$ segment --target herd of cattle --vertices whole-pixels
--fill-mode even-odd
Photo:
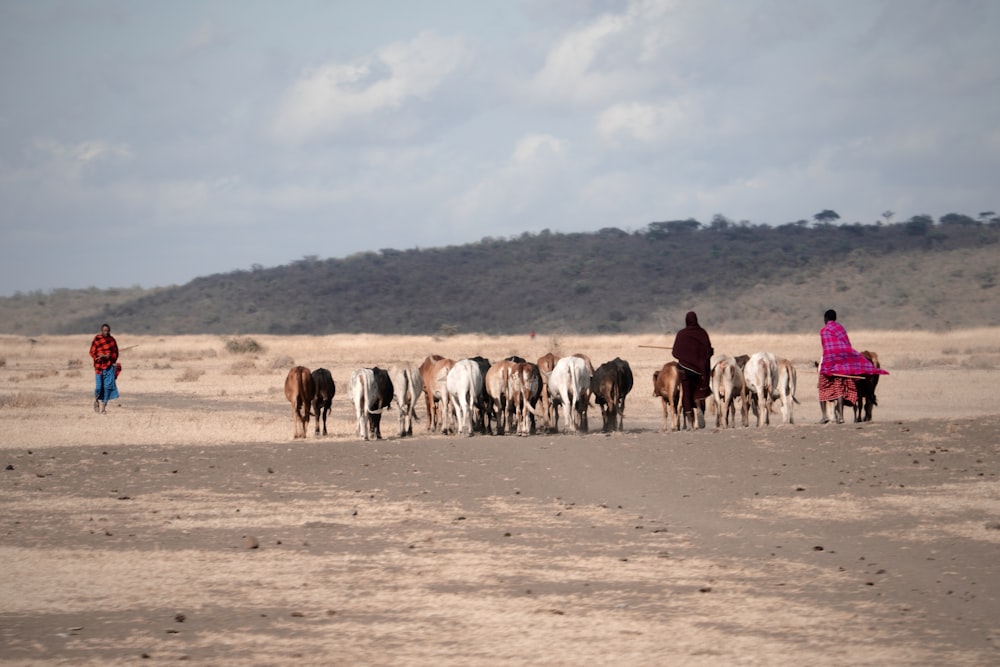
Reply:
[[[429,432],[471,435],[475,433],[529,435],[538,432],[559,432],[561,414],[564,431],[588,432],[587,412],[593,403],[600,407],[604,432],[623,430],[625,399],[634,386],[630,364],[619,357],[595,367],[584,353],[561,358],[549,352],[533,363],[514,355],[495,363],[478,356],[458,361],[431,354],[417,367],[407,363],[388,370],[376,367],[356,369],[349,380],[349,397],[356,416],[358,437],[381,439],[381,415],[395,403],[399,415],[398,436],[412,435],[418,400],[423,393]],[[735,428],[738,408],[742,426],[749,426],[749,414],[754,413],[758,427],[769,424],[772,408],[778,403],[783,423],[793,424],[797,374],[794,364],[767,351],[747,355],[713,355],[711,362],[709,409],[715,411],[717,427]],[[315,434],[327,435],[327,418],[337,389],[329,369],[294,366],[285,379],[285,394],[292,407],[296,438],[305,438],[311,416],[315,417]],[[697,428],[697,423],[682,416],[681,371],[676,362],[669,362],[653,374],[653,396],[662,399],[663,431]],[[854,410],[855,421],[871,421],[878,375],[853,378],[859,392]],[[877,354],[864,352],[871,359],[878,366]]]

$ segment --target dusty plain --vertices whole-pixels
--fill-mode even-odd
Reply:
[[[90,665],[194,663],[208,665],[668,665],[994,665],[1000,663],[1000,413],[994,393],[1000,364],[1000,329],[935,332],[850,331],[857,348],[876,350],[891,374],[880,383],[874,422],[819,425],[812,363],[819,355],[818,335],[712,335],[716,350],[737,354],[767,349],[794,361],[799,373],[795,424],[764,427],[663,433],[660,404],[651,395],[651,374],[669,359],[666,336],[409,337],[361,336],[251,337],[263,347],[256,353],[227,352],[228,337],[153,337],[114,331],[122,351],[121,396],[103,416],[92,411],[93,376],[86,356],[91,336],[0,337],[0,665]],[[426,434],[421,405],[415,438],[398,438],[394,410],[384,417],[382,442],[359,441],[345,395],[350,372],[358,367],[420,361],[427,355],[536,358],[546,352],[589,354],[596,364],[620,355],[631,363],[637,382],[627,401],[624,434],[460,437]],[[281,387],[292,364],[330,368],[337,385],[329,436],[293,441],[291,412]]]

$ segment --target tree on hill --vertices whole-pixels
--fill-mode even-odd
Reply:
[[[830,224],[840,219],[840,215],[834,211],[829,209],[826,209],[812,216],[819,224]]]

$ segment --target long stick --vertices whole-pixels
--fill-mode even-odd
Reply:
[[[662,349],[669,350],[673,348],[671,347],[663,346],[649,345],[638,345],[639,348],[645,348]]]
[[[133,349],[139,346],[139,344],[137,344],[122,348],[118,351],[120,352],[126,351],[132,349]]]
[[[833,377],[840,377],[850,379],[864,379],[864,376],[851,375],[832,373],[828,374],[824,374]],[[814,374],[818,374],[818,371],[808,370],[802,372],[805,372]]]

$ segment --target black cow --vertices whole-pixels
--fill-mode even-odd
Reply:
[[[320,435],[320,421],[322,421],[322,435],[327,435],[327,419],[336,390],[335,384],[329,369],[319,368],[311,372],[315,391],[312,408],[316,418],[315,435]]]
[[[387,370],[376,367],[372,367],[376,388],[375,396],[370,402],[370,410],[368,414],[370,429],[374,434],[377,439],[383,439],[380,430],[380,426],[382,411],[389,408],[394,395],[394,387],[389,374]]]
[[[858,400],[854,406],[854,422],[872,421],[872,412],[877,403],[875,392],[879,380],[880,374],[862,375],[854,381],[858,396]],[[866,350],[860,353],[865,357],[877,368],[881,368],[877,353]]]
[[[478,365],[484,380],[483,384],[478,395],[475,399],[473,423],[473,430],[482,434],[488,434],[495,432],[493,423],[497,416],[494,411],[493,406],[493,402],[486,389],[485,378],[492,364],[489,360],[481,356],[475,356],[469,358]]]

